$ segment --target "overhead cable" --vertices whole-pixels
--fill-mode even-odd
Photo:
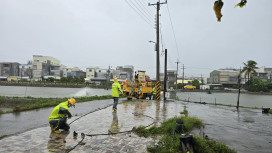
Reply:
[[[168,4],[167,2],[167,7],[169,16],[172,29],[173,34],[175,41],[177,51],[178,59],[179,57],[179,51],[176,38],[173,25],[170,13],[168,5]]]
[[[136,10],[131,4],[126,0],[125,1],[129,6],[130,7],[143,19],[147,22],[145,23],[148,23],[153,29],[154,27],[154,25],[150,23],[152,23],[145,15],[141,15],[143,14],[140,10],[141,13],[138,12],[140,11],[136,11],[139,10],[135,5],[133,2],[132,4],[138,9]]]

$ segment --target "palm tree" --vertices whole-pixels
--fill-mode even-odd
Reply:
[[[248,62],[246,63],[243,62],[244,66],[241,72],[241,73],[245,72],[245,79],[247,74],[248,78],[247,76],[248,80],[248,88],[249,86],[249,81],[252,77],[252,75],[250,74],[254,73],[255,75],[256,71],[255,69],[259,68],[255,66],[258,64],[254,61],[252,60],[248,60],[250,61],[246,61]]]

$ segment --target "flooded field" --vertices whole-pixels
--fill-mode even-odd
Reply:
[[[189,103],[187,103],[188,113],[189,111],[189,116],[195,116],[199,118],[204,121],[205,125],[204,132],[208,137],[218,141],[222,142],[227,145],[234,149],[239,153],[254,153],[258,152],[265,153],[271,153],[272,145],[272,114],[262,114],[261,110],[255,109],[249,109],[241,108],[237,112],[236,108],[223,106],[208,105]]]
[[[208,94],[205,92],[177,92],[176,95],[180,100],[199,102],[213,103],[229,105],[237,105],[238,93],[216,93]],[[240,106],[251,107],[256,107],[260,108],[265,107],[272,108],[272,95],[261,95],[255,94],[241,93],[240,98]]]
[[[87,87],[83,88],[69,88],[49,87],[38,87],[10,86],[0,86],[0,96],[22,97],[26,97],[29,96],[33,97],[52,98],[60,98],[71,97],[96,96],[94,95],[100,96],[105,95],[109,95],[111,94],[111,90],[97,89]]]

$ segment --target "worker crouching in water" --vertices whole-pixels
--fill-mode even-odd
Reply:
[[[113,107],[113,111],[116,111],[117,109],[118,100],[119,96],[119,90],[123,95],[123,92],[117,78],[114,78],[114,83],[112,85],[112,95],[114,102]]]
[[[59,129],[64,129],[62,130],[68,131],[70,128],[70,126],[66,123],[67,119],[66,115],[69,118],[73,117],[72,116],[71,111],[70,113],[69,107],[73,106],[75,107],[76,100],[73,98],[71,98],[67,100],[69,101],[63,102],[61,103],[54,108],[49,117],[49,122],[52,132],[59,133],[57,134],[61,133]]]

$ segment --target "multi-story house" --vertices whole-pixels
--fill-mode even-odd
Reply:
[[[19,63],[15,62],[1,62],[0,65],[0,76],[6,76],[4,77],[15,76],[19,76]]]
[[[61,65],[59,60],[53,57],[49,56],[33,55],[33,61],[32,66],[33,72],[32,72],[34,81],[35,80],[42,80],[47,76],[51,76],[51,72],[53,72],[53,75],[59,75],[58,77],[62,76],[61,75],[60,65],[61,67]]]

